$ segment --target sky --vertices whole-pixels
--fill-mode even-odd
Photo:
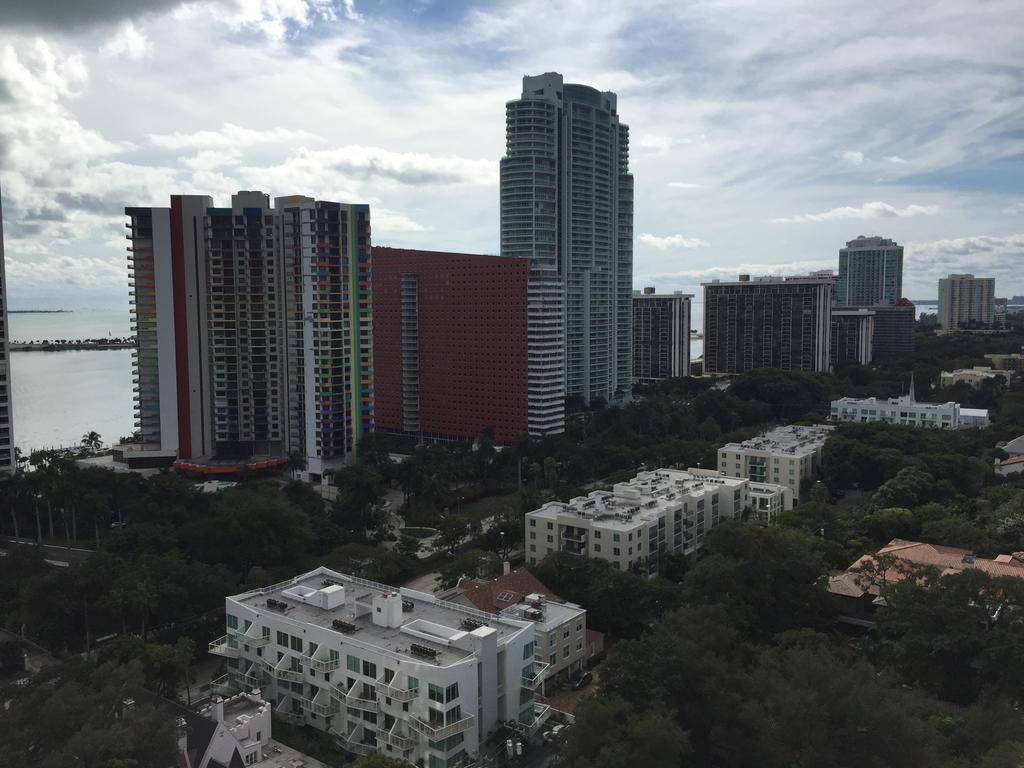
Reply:
[[[702,281],[750,273],[794,273],[837,266],[839,247],[859,234],[892,237],[905,246],[904,295],[934,299],[937,279],[952,271],[996,277],[996,295],[1024,294],[1024,0],[956,0],[865,2],[861,0],[696,0],[660,2],[357,0],[0,0],[0,171],[10,308],[128,307],[124,206],[167,205],[170,193],[210,194],[220,206],[239,188],[370,204],[374,244],[496,254],[499,246],[498,162],[504,151],[504,103],[520,96],[522,75],[559,71],[567,80],[617,92],[620,118],[631,127],[631,171],[635,176],[634,285],[697,293]]]

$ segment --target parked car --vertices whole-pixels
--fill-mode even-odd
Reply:
[[[586,671],[581,674],[573,683],[573,689],[578,690],[590,684],[593,678],[592,672]]]

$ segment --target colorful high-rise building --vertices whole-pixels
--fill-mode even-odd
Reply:
[[[244,191],[232,196],[230,207],[217,207],[205,196],[172,196],[170,208],[128,208],[133,325],[139,338],[135,365],[138,445],[121,455],[139,467],[177,461],[180,468],[204,473],[285,463],[286,456],[297,455],[306,460],[306,476],[315,481],[351,456],[373,417],[369,206],[323,202],[300,196],[277,198],[274,206],[263,192]]]
[[[506,444],[529,432],[532,402],[529,397],[528,311],[530,267],[528,261],[519,258],[374,247],[373,287],[375,408],[376,429],[434,440],[476,439],[488,428],[493,429],[495,442]]]
[[[562,419],[553,406],[559,396],[613,402],[630,398],[632,371],[632,266],[633,178],[629,171],[629,128],[619,121],[616,93],[564,82],[561,74],[551,73],[524,77],[521,97],[506,104],[507,150],[500,167],[501,255],[530,259],[531,270],[530,394],[535,404],[548,406],[550,422],[531,422],[531,433],[540,434]]]

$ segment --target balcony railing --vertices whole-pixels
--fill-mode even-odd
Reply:
[[[340,665],[340,657],[338,658],[331,658],[323,660],[313,659],[309,659],[309,664],[318,671],[326,673],[336,670]]]
[[[533,665],[535,672],[533,676],[522,675],[522,686],[532,689],[536,689],[544,680],[545,674],[550,665],[547,663],[535,661]]]
[[[294,682],[303,682],[305,678],[304,674],[301,670],[297,671],[292,669],[275,669],[273,673],[276,678]]]
[[[538,731],[549,718],[551,712],[551,708],[548,704],[534,704],[533,718],[530,722],[522,724],[526,732],[527,736],[532,736]]]
[[[418,694],[418,689],[407,689],[397,687],[391,684],[385,683],[381,680],[376,680],[376,687],[378,694],[395,700],[401,702],[407,702],[416,698]]]
[[[237,688],[227,673],[218,678],[210,682],[210,689],[211,693],[221,696],[230,696],[237,692]]]
[[[209,653],[230,658],[239,658],[240,652],[237,641],[232,637],[225,635],[209,644]]]
[[[377,736],[379,742],[391,745],[401,750],[414,749],[419,740],[410,736],[405,736],[391,732],[380,732]]]
[[[363,698],[354,694],[350,694],[345,697],[345,705],[366,711],[376,712],[380,712],[380,703],[375,699]]]
[[[474,715],[463,714],[460,720],[446,725],[434,725],[424,720],[417,716],[413,716],[407,721],[410,728],[425,735],[432,740],[436,740],[449,737],[467,730],[471,725],[474,719]]]

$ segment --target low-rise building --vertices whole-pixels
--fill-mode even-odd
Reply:
[[[767,525],[786,508],[787,489],[779,485],[724,476],[715,471],[691,468],[687,470],[663,469],[642,472],[630,481],[615,484],[612,491],[594,491],[584,497],[575,497],[567,503],[552,501],[526,515],[525,533],[527,563],[534,564],[553,552],[565,552],[608,560],[619,570],[633,569],[652,576],[658,572],[660,555],[673,553],[690,554],[700,547],[706,533],[724,521],[742,518],[747,509],[754,511]]]
[[[1024,353],[1004,353],[984,354],[985,359],[989,361],[992,368],[997,370],[1012,371],[1020,371],[1024,370]]]
[[[547,664],[545,678],[550,679],[560,674],[572,675],[580,671],[591,654],[587,637],[586,610],[579,605],[561,600],[526,568],[518,568],[493,580],[461,579],[458,585],[459,594],[452,601],[470,605],[480,610],[532,621],[534,626],[536,660]]]
[[[958,369],[951,371],[943,371],[940,375],[940,387],[947,387],[953,386],[959,383],[965,383],[974,388],[980,387],[983,382],[1001,378],[1008,385],[1011,375],[1009,371],[1000,370],[984,366],[975,366],[968,369]]]
[[[210,644],[210,652],[227,658],[229,681],[242,689],[259,687],[266,691],[278,717],[331,734],[345,750],[362,755],[374,751],[415,764],[454,766],[465,757],[476,756],[487,735],[511,721],[529,736],[543,724],[550,710],[534,701],[534,691],[543,682],[546,665],[534,660],[534,621],[486,612],[404,588],[396,589],[321,567],[285,582],[226,598],[227,635]]]
[[[860,626],[872,626],[876,610],[885,604],[883,589],[886,584],[898,582],[910,577],[918,577],[925,569],[933,569],[943,576],[957,573],[969,568],[976,568],[994,576],[1008,576],[1024,579],[1024,552],[997,555],[994,559],[978,557],[969,550],[898,539],[894,539],[876,553],[864,555],[843,572],[829,577],[828,590],[839,602],[841,613],[840,620]]]
[[[844,397],[831,402],[830,417],[832,421],[863,423],[880,422],[920,427],[947,429],[983,427],[988,425],[988,410],[962,408],[958,403],[951,401],[943,403],[924,403],[916,401],[911,388],[911,392],[894,398],[880,399],[875,397],[859,398]]]
[[[820,467],[825,443],[833,431],[833,427],[825,425],[803,426],[790,425],[774,429],[756,437],[739,443],[729,443],[718,449],[718,471],[728,476],[749,479],[754,482],[774,483],[784,485],[789,492],[786,498],[786,509],[790,509],[800,498],[802,481],[813,479]]]

